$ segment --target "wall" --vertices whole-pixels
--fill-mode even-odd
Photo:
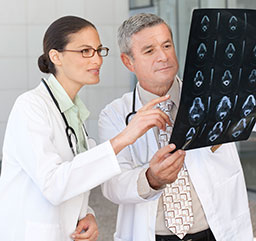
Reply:
[[[74,15],[84,17],[95,24],[100,34],[102,43],[110,48],[110,55],[104,61],[101,73],[101,82],[96,86],[85,87],[80,93],[88,108],[92,110],[90,118],[88,122],[88,130],[91,136],[97,136],[97,121],[100,110],[110,101],[130,89],[130,84],[128,72],[122,65],[119,56],[119,52],[117,46],[116,36],[117,28],[128,15],[128,1],[112,0],[77,0],[73,1],[67,0],[0,0],[0,31],[1,35],[0,42],[0,69],[1,73],[0,84],[0,159],[2,155],[2,146],[3,138],[9,113],[15,100],[21,93],[38,85],[42,76],[47,76],[40,72],[37,66],[37,57],[42,54],[42,41],[44,33],[51,22],[60,17],[66,15]]]

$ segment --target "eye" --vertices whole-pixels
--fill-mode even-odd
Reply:
[[[165,44],[164,47],[165,49],[169,49],[173,46],[170,44]]]
[[[87,48],[83,49],[80,51],[84,54],[88,54],[92,51],[91,50],[90,48]]]
[[[152,54],[153,53],[153,49],[148,49],[146,52],[145,50],[145,54]]]

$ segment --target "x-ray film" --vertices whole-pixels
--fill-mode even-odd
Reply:
[[[256,113],[256,10],[232,9],[200,9],[193,12],[184,73],[180,105],[171,136],[170,143],[175,143],[178,149],[182,149],[186,150],[248,139],[255,123]]]

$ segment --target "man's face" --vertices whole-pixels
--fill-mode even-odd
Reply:
[[[134,58],[130,58],[131,66],[130,70],[135,73],[139,81],[141,86],[145,89],[154,93],[156,88],[157,89],[168,86],[170,88],[177,73],[178,69],[178,63],[173,42],[172,39],[171,34],[168,28],[165,24],[160,24],[155,26],[146,28],[137,33],[132,36],[131,41],[131,49],[133,57]]]

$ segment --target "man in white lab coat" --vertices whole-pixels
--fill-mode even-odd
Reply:
[[[238,154],[234,143],[222,144],[216,151],[209,147],[186,151],[185,164],[189,174],[194,221],[183,240],[253,241],[252,227],[248,205],[248,201],[244,178]],[[177,76],[178,63],[173,42],[171,30],[161,18],[151,14],[138,14],[125,21],[119,29],[118,37],[122,60],[125,66],[136,75],[138,82],[135,93],[129,93],[107,105],[100,115],[99,124],[99,135],[102,142],[109,139],[125,128],[127,116],[133,109],[137,110],[155,97],[169,94],[174,105],[171,115],[175,118],[179,104],[181,87],[181,82]],[[114,235],[114,241],[152,241],[181,240],[165,227],[163,200],[163,190],[166,184],[170,183],[170,179],[166,178],[166,171],[163,166],[164,158],[154,155],[159,148],[158,141],[158,128],[153,128],[135,142],[119,153],[118,159],[123,172],[102,185],[103,195],[119,205],[116,231]],[[178,170],[173,167],[169,172],[169,174]]]

